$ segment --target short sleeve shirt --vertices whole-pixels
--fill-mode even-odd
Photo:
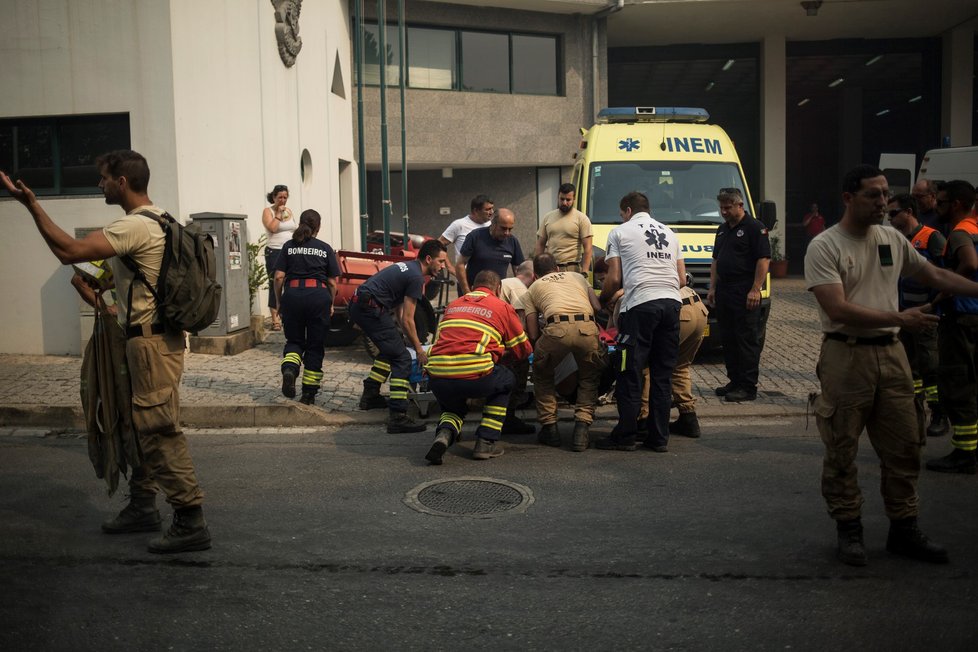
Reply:
[[[374,298],[376,302],[388,309],[392,309],[403,302],[404,298],[409,297],[419,301],[423,296],[423,290],[425,279],[418,261],[396,262],[371,277],[360,286],[359,293],[367,292]]]
[[[716,262],[717,288],[716,289],[718,300],[725,295],[729,298],[739,299],[746,296],[753,284],[757,260],[771,257],[771,250],[767,230],[760,222],[746,213],[742,220],[732,228],[725,222],[718,227],[715,239],[713,257]]]
[[[276,271],[284,272],[287,280],[298,279],[316,279],[324,282],[329,278],[339,277],[339,268],[335,253],[331,246],[327,243],[315,238],[311,238],[302,243],[297,243],[293,240],[289,240],[283,247],[276,261]]]
[[[468,234],[474,230],[487,227],[490,222],[480,223],[473,221],[470,214],[464,217],[456,220],[451,223],[442,235],[445,239],[450,241],[454,245],[456,254],[460,252]]]
[[[466,274],[470,288],[473,284],[475,276],[481,271],[487,269],[494,271],[502,278],[507,277],[510,266],[518,266],[525,260],[518,239],[513,236],[508,236],[501,241],[494,239],[489,228],[473,230],[466,239],[461,250],[461,255],[467,258],[466,269]]]
[[[590,220],[585,214],[575,209],[566,214],[557,209],[546,214],[537,234],[538,238],[546,237],[546,251],[553,255],[558,264],[580,263],[583,255],[583,243],[585,239],[592,237],[592,229]]]
[[[156,303],[149,288],[145,283],[134,281],[135,275],[119,257],[129,256],[152,287],[156,287],[165,247],[165,234],[156,219],[136,214],[140,211],[148,211],[160,216],[164,213],[163,209],[150,205],[136,208],[124,217],[111,223],[103,229],[103,233],[117,255],[109,260],[115,281],[118,310],[117,317],[120,324],[125,328],[129,303],[129,292],[132,287],[132,298],[131,325],[151,324],[156,322]]]
[[[864,238],[852,236],[836,225],[819,234],[810,242],[805,259],[805,277],[807,290],[824,285],[841,284],[847,301],[868,308],[891,312],[898,311],[898,284],[900,277],[913,275],[929,262],[912,247],[909,240],[891,226],[873,225]],[[856,337],[872,337],[897,332],[899,327],[875,328],[855,328],[831,320],[819,305],[819,315],[823,332],[837,332]]]
[[[621,312],[652,300],[671,299],[680,302],[678,268],[678,261],[682,259],[678,237],[670,228],[651,217],[648,213],[642,212],[636,214],[628,221],[614,228],[609,234],[606,259],[620,258],[621,262],[624,293],[621,304]]]
[[[594,315],[589,296],[587,279],[581,274],[574,272],[555,272],[536,279],[523,299],[523,307],[527,314],[534,313],[541,314],[545,319],[555,315],[572,315],[577,314]]]
[[[501,286],[499,294],[501,299],[517,310],[523,309],[522,298],[528,291],[526,286],[521,279],[514,277],[502,279]]]

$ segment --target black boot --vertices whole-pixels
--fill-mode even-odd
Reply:
[[[926,433],[928,437],[937,437],[946,435],[950,429],[950,425],[947,417],[939,404],[929,404],[931,416],[929,425],[927,426]]]
[[[359,401],[358,407],[362,410],[380,409],[388,407],[387,399],[380,395],[380,385],[375,383],[369,383],[365,381],[363,385],[364,389]]]
[[[443,462],[443,455],[454,442],[455,438],[450,429],[441,427],[437,429],[435,439],[425,458],[431,465],[441,465]]]
[[[556,423],[542,425],[539,433],[538,434],[538,442],[542,444],[554,447],[561,447],[561,438]]]
[[[976,456],[975,451],[966,451],[958,448],[954,448],[951,453],[943,457],[926,462],[926,467],[928,470],[946,473],[958,473],[975,475],[976,471]]]
[[[576,421],[573,433],[572,444],[571,448],[575,452],[583,452],[588,448],[590,443],[589,436],[589,430],[590,424],[582,421]]]
[[[390,414],[387,426],[387,432],[391,434],[402,433],[406,433],[423,432],[427,427],[424,422],[412,418],[405,412],[392,412]]]
[[[211,537],[200,506],[175,508],[171,525],[162,537],[153,540],[149,543],[148,550],[154,553],[174,553],[205,550],[211,548]]]
[[[316,391],[308,391],[304,389],[299,400],[300,403],[307,405],[312,405],[315,403]]]
[[[837,520],[837,558],[845,564],[853,566],[864,566],[868,563],[863,541],[863,528],[859,518],[851,520]]]
[[[518,417],[512,415],[506,417],[501,430],[502,434],[524,435],[529,434],[533,434],[536,432],[536,428],[532,424],[528,424]]]
[[[905,556],[918,560],[934,563],[949,563],[947,550],[941,546],[930,541],[926,535],[919,529],[916,516],[903,519],[891,521],[886,547],[888,552]]]
[[[160,531],[162,519],[155,505],[155,496],[138,497],[132,496],[129,503],[120,512],[116,517],[103,523],[101,527],[104,533],[113,534]]]
[[[688,412],[686,413],[680,413],[678,419],[669,424],[669,433],[692,438],[699,438],[701,434],[700,426],[695,412]]]
[[[282,394],[288,398],[294,398],[296,394],[295,387],[295,383],[297,374],[295,369],[290,366],[282,368]]]

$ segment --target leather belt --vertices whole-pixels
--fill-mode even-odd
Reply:
[[[859,345],[884,346],[892,344],[896,341],[896,337],[892,334],[881,335],[874,337],[859,337],[849,336],[842,333],[833,332],[831,333],[824,333],[825,340],[834,340]]]
[[[562,314],[560,315],[553,315],[547,318],[547,323],[549,324],[559,322],[579,322],[594,321],[594,316],[592,315],[577,314],[571,315]]]
[[[288,281],[287,286],[291,288],[298,288],[302,287],[307,288],[315,288],[320,287],[324,288],[328,287],[327,283],[318,279],[307,278],[303,279],[292,279]]]
[[[701,298],[697,295],[691,297],[687,297],[682,300],[682,305],[690,305],[699,302],[701,302]]]
[[[156,323],[152,324],[147,324],[132,326],[126,329],[126,338],[131,339],[137,337],[142,337],[162,334],[166,332],[165,327],[161,324]]]

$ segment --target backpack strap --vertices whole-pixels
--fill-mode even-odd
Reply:
[[[128,255],[118,257],[128,269],[134,273],[134,280],[140,280],[148,289],[156,302],[158,310],[160,305],[160,297],[156,289],[148,281],[133,259]],[[165,212],[160,215],[148,210],[142,210],[135,213],[151,219],[159,224],[160,228],[166,233],[165,228],[165,223],[176,221],[169,213]],[[131,320],[133,289],[133,284],[131,283],[128,291],[126,323],[126,333],[131,327]],[[162,274],[162,264],[160,273]]]

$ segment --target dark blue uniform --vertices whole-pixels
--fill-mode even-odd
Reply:
[[[364,395],[376,397],[382,384],[390,377],[390,398],[388,406],[392,412],[406,413],[408,408],[409,380],[412,360],[401,333],[397,328],[391,313],[407,297],[420,301],[423,296],[424,278],[419,261],[395,263],[377,273],[359,287],[350,304],[350,316],[379,350],[378,357],[374,361],[368,377],[364,382]],[[367,404],[362,400],[361,409]]]
[[[285,279],[280,308],[286,341],[282,363],[283,372],[289,369],[297,376],[300,367],[304,365],[302,377],[302,391],[304,396],[314,396],[318,391],[323,377],[322,366],[324,355],[325,337],[329,327],[332,296],[327,279],[336,278],[340,272],[335,253],[330,245],[315,238],[310,238],[301,244],[291,240],[283,247],[276,260],[276,271],[284,271]]]
[[[466,274],[470,289],[473,285],[475,277],[480,271],[487,269],[494,271],[502,278],[507,278],[510,266],[519,266],[524,260],[524,256],[517,238],[509,235],[500,242],[491,236],[491,228],[476,229],[468,234],[461,248],[460,255],[466,258]]]
[[[749,214],[745,214],[741,221],[732,228],[725,222],[718,227],[715,239],[713,257],[716,262],[717,285],[715,292],[717,319],[727,372],[731,389],[742,389],[752,396],[756,394],[763,337],[762,309],[747,310],[747,296],[753,284],[757,261],[763,258],[770,258],[771,252],[767,229]]]

